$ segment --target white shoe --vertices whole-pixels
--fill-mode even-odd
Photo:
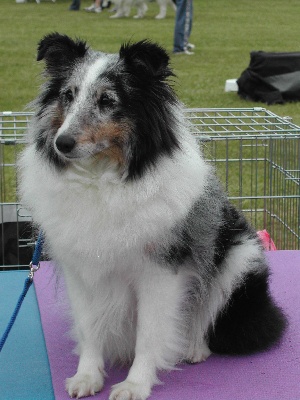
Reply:
[[[94,12],[95,8],[95,6],[93,3],[90,7],[86,7],[84,10],[88,12]]]
[[[189,50],[193,50],[197,47],[193,44],[189,43],[187,45],[187,49]]]
[[[173,54],[176,55],[184,54],[187,55],[194,55],[194,52],[189,51],[188,49],[184,49],[183,51],[174,51]]]

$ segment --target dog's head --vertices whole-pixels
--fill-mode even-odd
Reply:
[[[75,41],[64,35],[53,33],[43,38],[39,44],[37,60],[45,60],[45,72],[48,79],[37,102],[38,130],[35,137],[37,148],[58,168],[66,168],[70,163],[84,159],[99,160],[106,157],[129,179],[138,178],[163,155],[171,155],[174,149],[178,147],[178,141],[175,133],[176,117],[174,109],[178,103],[168,79],[173,74],[170,68],[168,55],[161,47],[146,40],[122,45],[118,54],[110,54],[92,51],[85,43],[79,40]]]

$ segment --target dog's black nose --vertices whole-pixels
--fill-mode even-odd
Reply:
[[[72,151],[75,146],[76,141],[75,140],[74,138],[68,135],[60,135],[56,140],[56,146],[59,151],[63,153],[68,153]]]

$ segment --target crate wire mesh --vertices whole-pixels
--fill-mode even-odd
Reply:
[[[263,108],[258,108],[226,109],[185,109],[186,118],[191,122],[191,128],[198,140],[205,156],[214,166],[231,200],[246,216],[257,230],[267,229],[278,249],[300,249],[300,128],[292,123],[290,118],[282,118]],[[33,113],[9,112],[0,112],[0,237],[1,241],[0,254],[0,265],[6,268],[27,266],[30,260],[33,244],[30,214],[18,203],[16,192],[16,159],[25,142],[24,134]]]
[[[263,108],[257,108],[244,109],[186,109],[186,115],[192,124],[192,130],[199,140],[206,158],[213,163],[232,203],[242,210],[248,219],[257,230],[267,229],[278,249],[300,249],[300,139],[300,127],[294,125],[288,117],[283,118]]]
[[[31,117],[32,113],[13,112],[0,112],[0,263],[1,269],[14,268],[27,268],[31,258],[34,242],[34,238],[30,214],[18,203],[16,191],[17,186],[16,169],[16,162],[18,153],[23,147],[25,143],[25,132]]]

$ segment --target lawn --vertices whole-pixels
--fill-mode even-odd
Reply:
[[[194,14],[192,35],[190,41],[196,45],[195,55],[190,56],[182,55],[172,56],[172,48],[174,25],[174,11],[169,8],[166,20],[155,20],[154,16],[158,13],[158,5],[151,1],[145,18],[140,20],[133,19],[134,9],[130,18],[110,19],[110,14],[107,10],[99,14],[87,13],[83,9],[91,4],[92,0],[81,0],[81,12],[71,12],[67,10],[72,0],[58,0],[54,3],[48,0],[41,0],[41,4],[36,4],[35,0],[29,0],[23,4],[18,4],[13,0],[1,0],[0,29],[0,111],[23,111],[28,103],[35,98],[42,80],[41,73],[44,62],[36,63],[36,53],[37,43],[45,34],[55,31],[86,40],[91,47],[107,52],[118,52],[121,43],[128,41],[135,41],[147,38],[163,45],[170,54],[172,66],[177,77],[174,84],[179,97],[187,107],[216,107],[227,108],[264,107],[281,116],[290,116],[295,124],[300,125],[300,103],[291,103],[269,106],[240,99],[236,93],[225,93],[224,88],[226,79],[238,78],[249,63],[251,50],[275,51],[300,51],[298,29],[299,25],[300,5],[299,0],[194,0]],[[10,173],[2,179],[0,173],[0,184],[5,181],[7,197],[3,201],[15,201],[15,177]],[[298,210],[291,220],[299,235],[299,198],[295,203]],[[235,167],[230,174],[232,178],[236,174],[233,187],[238,185],[239,174]],[[251,170],[247,173],[244,167],[242,176],[245,181],[252,179]],[[262,187],[266,184],[259,170],[257,186]],[[16,155],[6,148],[6,160],[14,159]],[[299,158],[300,148],[296,145],[295,154]]]
[[[194,16],[191,40],[196,46],[195,56],[171,56],[172,65],[177,76],[176,89],[181,100],[189,107],[245,107],[259,104],[241,100],[236,93],[224,93],[225,79],[237,78],[248,65],[251,50],[280,51],[299,51],[299,37],[298,33],[300,9],[300,0],[264,0],[260,1],[238,0],[194,0]],[[81,11],[77,12],[67,11],[71,0],[58,0],[54,3],[48,0],[42,0],[39,5],[33,0],[23,4],[16,4],[14,0],[1,0],[0,31],[0,111],[9,110],[20,111],[36,96],[41,80],[39,74],[43,66],[35,61],[37,43],[43,35],[49,32],[56,31],[85,39],[92,47],[109,52],[117,52],[121,43],[129,40],[133,41],[148,38],[160,43],[171,53],[174,27],[174,12],[169,8],[166,20],[157,20],[153,18],[159,10],[155,3],[149,3],[149,10],[145,18],[141,20],[126,18],[114,20],[109,18],[110,14],[106,11],[100,14],[87,13],[82,9],[90,4],[92,0],[82,0]],[[292,117],[294,123],[300,124],[299,103],[267,107],[279,115]]]

